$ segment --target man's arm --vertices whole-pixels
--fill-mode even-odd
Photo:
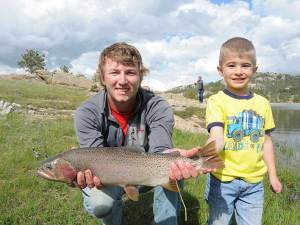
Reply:
[[[166,101],[159,97],[157,97],[155,101],[152,102],[151,108],[148,112],[147,118],[147,122],[149,127],[149,133],[148,137],[149,145],[149,152],[154,153],[162,152],[165,153],[170,153],[174,151],[180,152],[181,155],[185,157],[191,157],[198,153],[198,149],[193,149],[188,151],[179,149],[173,149],[172,139],[172,135],[174,123],[174,118],[172,110],[170,106]],[[201,173],[198,171],[189,163],[184,162],[179,160],[172,163],[170,170],[169,177],[172,180],[179,180],[197,176]]]
[[[82,106],[76,110],[75,115],[75,129],[78,141],[80,145],[80,147],[100,147],[104,145],[104,138],[99,128],[99,124],[101,123],[101,119],[99,113],[96,112],[96,109],[94,109],[89,105],[85,105],[84,107]]]
[[[147,110],[146,115],[146,122],[148,126],[149,130],[148,137],[148,142],[149,148],[148,152],[153,153],[163,152],[164,150],[173,148],[172,138],[172,134],[174,125],[174,116],[171,107],[165,100],[157,96],[148,102],[148,106],[149,110]]]
[[[103,136],[101,132],[97,127],[100,121],[96,122],[99,120],[92,111],[91,109],[87,108],[80,107],[75,114],[75,128],[80,147],[98,147],[103,146],[104,141]],[[91,170],[87,170],[83,171],[79,171],[77,174],[77,183],[81,188],[85,188],[87,186],[91,188],[95,186],[99,188],[102,186],[99,177],[93,176]]]
[[[273,145],[271,137],[269,135],[265,135],[265,141],[263,147],[263,158],[265,162],[268,169],[268,171],[269,179],[272,191],[276,193],[280,193],[282,189],[282,185],[277,176],[275,162],[275,158]]]

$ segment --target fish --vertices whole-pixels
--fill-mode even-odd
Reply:
[[[177,151],[169,153],[147,153],[141,148],[132,146],[114,147],[96,147],[73,149],[60,153],[43,161],[37,171],[37,175],[48,180],[64,182],[72,186],[76,184],[77,172],[91,169],[92,174],[99,177],[103,186],[113,186],[117,185],[123,187],[128,196],[132,200],[137,201],[139,196],[137,186],[147,186],[154,187],[159,185],[168,190],[178,192],[180,191],[176,182],[169,179],[169,174],[172,161],[180,160],[191,163],[196,169],[207,168],[224,168],[224,162],[217,153],[215,140],[202,147],[197,147],[198,151],[194,157],[190,158],[184,157]]]

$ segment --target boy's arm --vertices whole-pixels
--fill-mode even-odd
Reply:
[[[209,139],[208,137],[207,143],[208,143],[214,140],[216,141],[216,147],[218,152],[222,151],[224,147],[224,128],[220,126],[215,126],[210,129]]]
[[[272,140],[270,136],[269,135],[265,135],[265,141],[263,147],[263,158],[265,162],[268,169],[268,171],[269,179],[272,191],[276,193],[280,193],[282,189],[282,186],[278,178],[276,173],[275,158]]]

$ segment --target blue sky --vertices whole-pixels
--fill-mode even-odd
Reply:
[[[200,73],[206,83],[220,79],[216,69],[219,49],[222,43],[233,36],[242,36],[251,40],[256,46],[259,71],[266,72],[277,72],[295,74],[300,74],[299,64],[300,58],[300,1],[296,0],[254,0],[250,1],[184,0],[163,1],[143,0],[84,0],[20,0],[8,1],[0,0],[0,74],[9,73],[24,73],[22,69],[18,68],[16,63],[25,49],[32,48],[45,53],[47,69],[51,71],[63,65],[68,65],[73,73],[82,73],[91,78],[95,71],[99,54],[104,47],[118,41],[125,41],[136,46],[142,54],[144,62],[150,70],[150,74],[145,77],[144,84],[156,90],[166,90],[170,88],[195,82]]]

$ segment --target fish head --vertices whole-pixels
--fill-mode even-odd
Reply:
[[[64,182],[70,184],[72,184],[75,179],[76,179],[77,173],[77,172],[70,162],[62,158],[56,158],[52,160],[47,160],[43,162],[40,168],[38,169],[37,174],[42,177],[49,180]]]

